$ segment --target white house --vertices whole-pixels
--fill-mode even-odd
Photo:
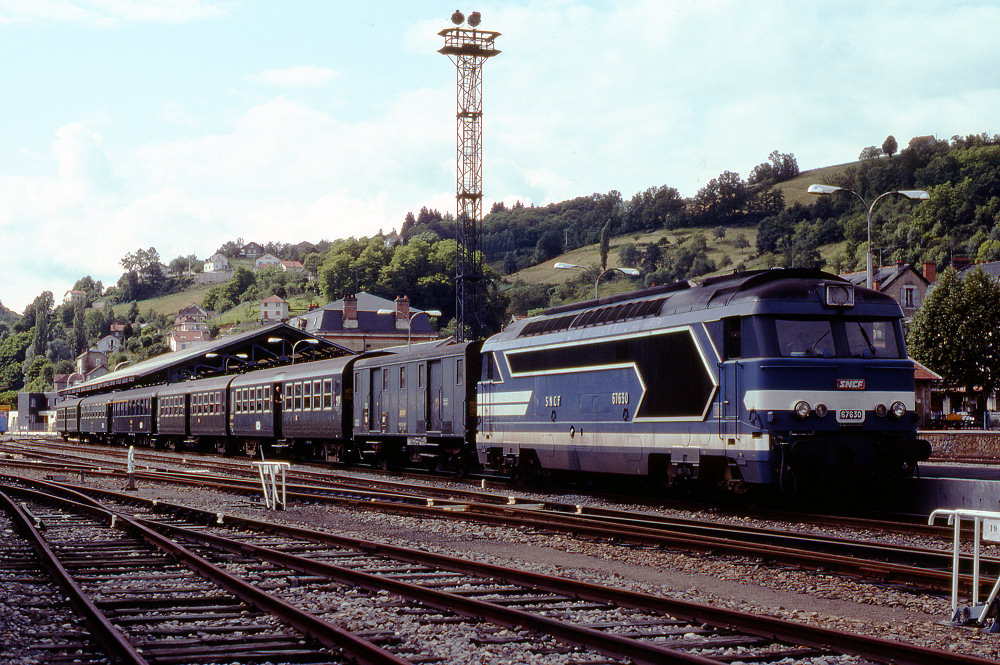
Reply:
[[[283,299],[275,294],[261,301],[260,313],[261,321],[264,325],[269,322],[280,322],[288,319],[289,310],[288,303]]]
[[[220,253],[216,253],[205,262],[203,268],[203,272],[228,272],[232,270],[227,257]]]
[[[260,270],[271,267],[280,267],[282,263],[280,259],[272,254],[268,253],[261,256],[254,261],[254,270]]]

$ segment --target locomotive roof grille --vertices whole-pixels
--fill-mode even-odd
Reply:
[[[579,314],[573,314],[556,318],[533,321],[525,325],[518,335],[520,337],[559,331],[571,328],[577,328],[649,317],[658,314],[666,298],[628,302],[596,309],[592,309]]]

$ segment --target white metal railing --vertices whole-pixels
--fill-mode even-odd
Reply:
[[[937,516],[947,516],[949,524],[953,525],[952,599],[951,597],[952,624],[968,624],[973,623],[983,626],[1000,591],[1000,577],[995,583],[985,603],[979,604],[981,541],[1000,542],[1000,512],[965,509],[936,509],[929,515],[928,524],[932,526]],[[958,604],[959,571],[960,567],[961,523],[964,518],[973,521],[973,543],[972,598],[971,606],[959,609]],[[1000,617],[996,617],[992,623],[990,632],[998,632],[1000,628]]]
[[[290,463],[281,461],[252,461],[252,467],[257,469],[262,485],[263,495],[266,508],[273,510],[284,510],[286,506],[286,470],[290,468]]]

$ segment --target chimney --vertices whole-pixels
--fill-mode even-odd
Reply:
[[[343,328],[358,328],[357,311],[357,299],[355,295],[346,295],[343,300]]]
[[[395,303],[395,326],[397,330],[408,330],[411,323],[410,318],[409,300],[407,296],[403,295],[396,298]]]
[[[923,267],[923,276],[929,283],[933,283],[936,279],[936,264],[932,262],[924,262]]]
[[[897,274],[903,272],[906,266],[906,264],[902,259],[898,259],[896,262],[896,270]]]
[[[955,270],[959,272],[966,268],[970,265],[970,261],[968,257],[960,256],[952,256],[952,266]]]

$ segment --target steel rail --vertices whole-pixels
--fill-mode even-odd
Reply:
[[[355,541],[354,549],[402,558],[408,561],[522,585],[535,589],[596,602],[612,602],[622,606],[655,612],[676,618],[821,650],[834,649],[896,665],[981,664],[992,661],[875,638],[689,603],[568,579],[516,570],[362,541]],[[649,650],[628,645],[637,641],[588,628],[574,626],[527,612],[337,566],[265,547],[237,541],[174,525],[141,520],[147,527],[168,532],[183,539],[208,544],[228,552],[249,555],[308,574],[328,577],[344,583],[356,584],[374,591],[386,590],[442,610],[448,610],[474,617],[479,616],[513,627],[522,626],[593,648],[613,657],[627,657],[639,662],[718,663],[670,649],[653,648]],[[297,532],[302,536],[310,535],[306,529],[279,527],[280,531]],[[346,544],[354,539],[335,537]]]
[[[327,647],[341,650],[360,665],[411,665],[408,661],[349,632],[336,625],[301,609],[225,571],[202,557],[151,529],[125,514],[111,511],[91,500],[84,503],[65,497],[59,497],[22,487],[4,486],[8,491],[32,496],[41,501],[58,501],[89,514],[110,521],[114,516],[116,523],[132,533],[214,583],[227,590],[254,607],[278,617],[296,629]]]
[[[67,595],[72,605],[80,612],[96,638],[104,647],[110,657],[120,662],[135,665],[149,665],[149,663],[136,647],[129,642],[70,575],[34,524],[34,520],[4,492],[0,491],[0,501],[20,532],[27,538],[42,563],[49,571],[53,579]]]
[[[936,557],[943,565],[934,569],[819,551],[758,542],[743,542],[716,526],[717,535],[705,535],[671,532],[660,528],[635,525],[621,526],[593,520],[584,515],[549,513],[530,508],[484,504],[464,504],[432,503],[425,500],[416,504],[417,498],[409,495],[389,495],[394,501],[383,500],[387,495],[365,491],[357,498],[320,494],[293,489],[288,490],[288,498],[306,501],[322,501],[368,510],[373,509],[423,517],[445,518],[488,523],[500,527],[525,526],[543,530],[556,530],[573,535],[606,539],[613,542],[707,552],[724,552],[740,556],[750,556],[807,569],[833,571],[843,574],[899,583],[940,592],[951,592],[951,555],[943,551],[935,554],[933,550],[918,550],[923,556]],[[243,483],[229,479],[220,482],[200,476],[196,478],[178,477],[169,473],[167,478],[157,475],[158,479],[192,486],[209,487],[250,494],[259,493],[259,486],[248,481]],[[971,590],[972,576],[964,573],[959,576],[962,589]],[[889,554],[906,550],[899,547],[880,549]],[[1000,560],[982,559],[989,566],[1000,566]],[[805,536],[797,536],[800,542],[805,542]],[[789,534],[778,534],[790,539]]]
[[[821,649],[833,649],[896,665],[985,665],[994,661],[981,658],[802,624],[771,617],[757,616],[680,600],[676,600],[482,563],[297,527],[226,515],[223,523],[258,531],[273,533],[436,567],[597,602],[616,602],[625,607],[664,614],[680,619],[703,623],[769,639]],[[100,494],[123,499],[152,508],[197,518],[208,523],[218,522],[219,514],[191,507],[150,500],[99,490]]]

